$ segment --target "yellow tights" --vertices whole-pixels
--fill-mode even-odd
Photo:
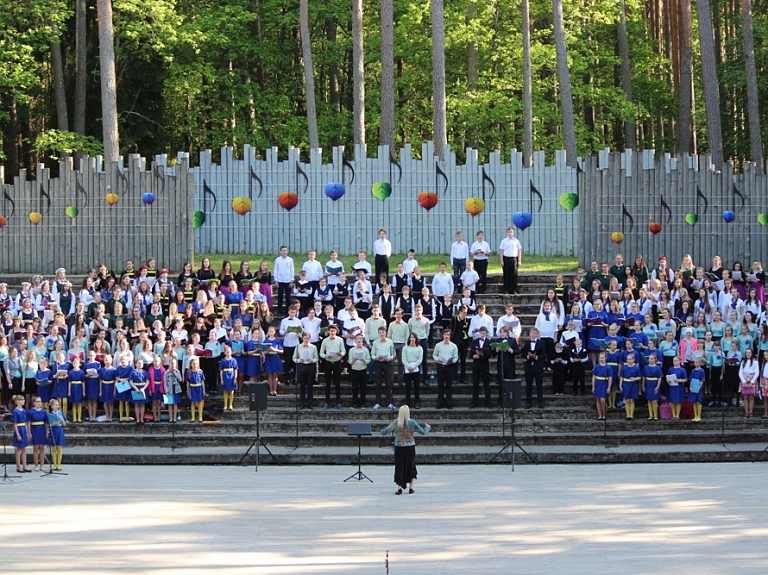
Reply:
[[[224,410],[230,410],[234,409],[234,391],[224,391]]]
[[[191,417],[190,421],[195,421],[196,409],[199,413],[197,421],[203,422],[203,412],[204,402],[199,402],[197,403],[191,403]]]
[[[52,465],[54,470],[61,470],[62,454],[63,449],[62,446],[52,446],[51,449]]]

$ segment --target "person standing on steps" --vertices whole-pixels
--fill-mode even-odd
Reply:
[[[522,245],[515,237],[515,231],[513,226],[507,227],[507,237],[502,240],[499,247],[500,262],[503,269],[504,287],[504,293],[509,294],[517,295],[518,283],[518,271],[522,263]]]
[[[531,408],[532,390],[532,386],[535,379],[537,390],[537,396],[539,408],[544,408],[543,393],[543,379],[544,365],[546,358],[546,354],[544,344],[537,329],[534,328],[530,330],[530,340],[523,345],[522,354],[525,359],[526,401],[526,410]]]
[[[387,238],[387,229],[382,227],[378,231],[378,238],[373,245],[373,251],[375,259],[375,274],[374,278],[378,279],[382,273],[389,275],[389,260],[392,254],[392,244]]]

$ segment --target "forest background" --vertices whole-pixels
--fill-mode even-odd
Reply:
[[[668,152],[712,153],[714,158],[762,162],[765,109],[758,106],[768,95],[768,2],[764,0],[524,0],[515,3],[498,0],[381,0],[193,0],[10,0],[0,8],[0,162],[6,166],[6,179],[44,160],[54,169],[61,154],[78,152],[115,154],[190,152],[193,165],[199,150],[249,144],[259,150],[296,146],[308,153],[312,136],[312,107],[317,125],[317,145],[330,155],[332,146],[367,142],[369,150],[382,143],[398,146],[430,140],[447,141],[462,159],[464,147],[478,148],[482,162],[490,151],[511,149],[568,150],[570,161],[603,148],[655,149],[657,154]],[[529,92],[530,130],[526,131],[525,100]],[[439,119],[441,92],[445,95],[444,117]],[[530,88],[526,90],[526,63],[530,63]],[[568,52],[557,49],[558,33]],[[530,52],[522,50],[528,33]],[[569,129],[576,137],[569,147]],[[114,79],[107,63],[114,63]]]

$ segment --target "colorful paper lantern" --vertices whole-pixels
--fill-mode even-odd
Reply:
[[[438,198],[436,192],[424,191],[419,194],[418,199],[419,205],[428,211],[432,209],[438,202]]]
[[[78,216],[79,211],[77,207],[75,206],[67,206],[65,210],[66,215],[72,219],[73,219]]]
[[[0,228],[4,227],[7,223],[7,219],[3,216],[0,216]]]
[[[611,234],[611,239],[614,243],[619,244],[623,242],[625,237],[624,233],[619,231],[616,231]]]
[[[685,220],[689,225],[694,226],[698,221],[698,215],[693,213],[689,213],[685,215]]]
[[[512,217],[512,222],[515,226],[521,230],[524,230],[532,225],[533,217],[530,212],[515,212]]]
[[[32,212],[29,214],[29,218],[30,222],[36,225],[42,220],[42,214],[38,212]]]
[[[390,184],[385,182],[378,182],[373,184],[371,189],[372,195],[381,201],[383,201],[389,197],[392,192],[392,188]]]
[[[763,226],[768,225],[768,213],[760,213],[762,214],[758,214],[757,219],[758,223]]]
[[[727,210],[723,212],[722,216],[723,220],[727,223],[730,223],[734,221],[736,216],[735,212],[730,210]]]
[[[199,210],[194,212],[193,217],[193,229],[198,229],[204,224],[206,220],[206,216],[204,212]]]
[[[477,215],[483,211],[485,207],[485,202],[482,198],[476,197],[472,197],[465,200],[464,207],[467,212],[473,216]]]
[[[292,210],[298,204],[299,200],[298,195],[294,192],[290,192],[286,191],[279,194],[278,201],[281,207],[288,211]]]
[[[238,214],[242,216],[249,212],[252,208],[252,202],[249,198],[245,197],[237,197],[233,199],[232,204],[231,204],[234,211]]]
[[[342,197],[345,193],[345,188],[344,184],[331,182],[325,185],[325,193],[331,200],[336,201]]]
[[[655,235],[661,232],[662,228],[662,224],[658,222],[651,222],[648,227],[650,234],[651,232],[654,236]]]
[[[108,193],[105,198],[107,203],[111,206],[112,206],[118,203],[119,199],[119,198],[118,194],[114,193]]]
[[[559,196],[559,203],[562,207],[568,211],[573,211],[577,207],[579,203],[579,199],[578,194],[574,193],[564,193]]]
[[[150,205],[154,202],[156,198],[155,194],[154,194],[150,192],[144,192],[142,196],[142,200],[145,204]]]

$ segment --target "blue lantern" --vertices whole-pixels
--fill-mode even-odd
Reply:
[[[734,221],[736,216],[735,212],[730,210],[727,210],[723,212],[722,216],[723,220],[727,223],[730,223]]]
[[[154,194],[150,192],[145,192],[142,196],[142,200],[145,204],[150,205],[154,202],[156,198],[155,194]]]
[[[334,201],[336,201],[342,197],[345,193],[345,188],[344,184],[331,182],[325,185],[325,193],[328,197]]]
[[[515,212],[512,217],[512,222],[518,229],[523,230],[527,228],[532,224],[533,218],[532,214],[529,212]]]

